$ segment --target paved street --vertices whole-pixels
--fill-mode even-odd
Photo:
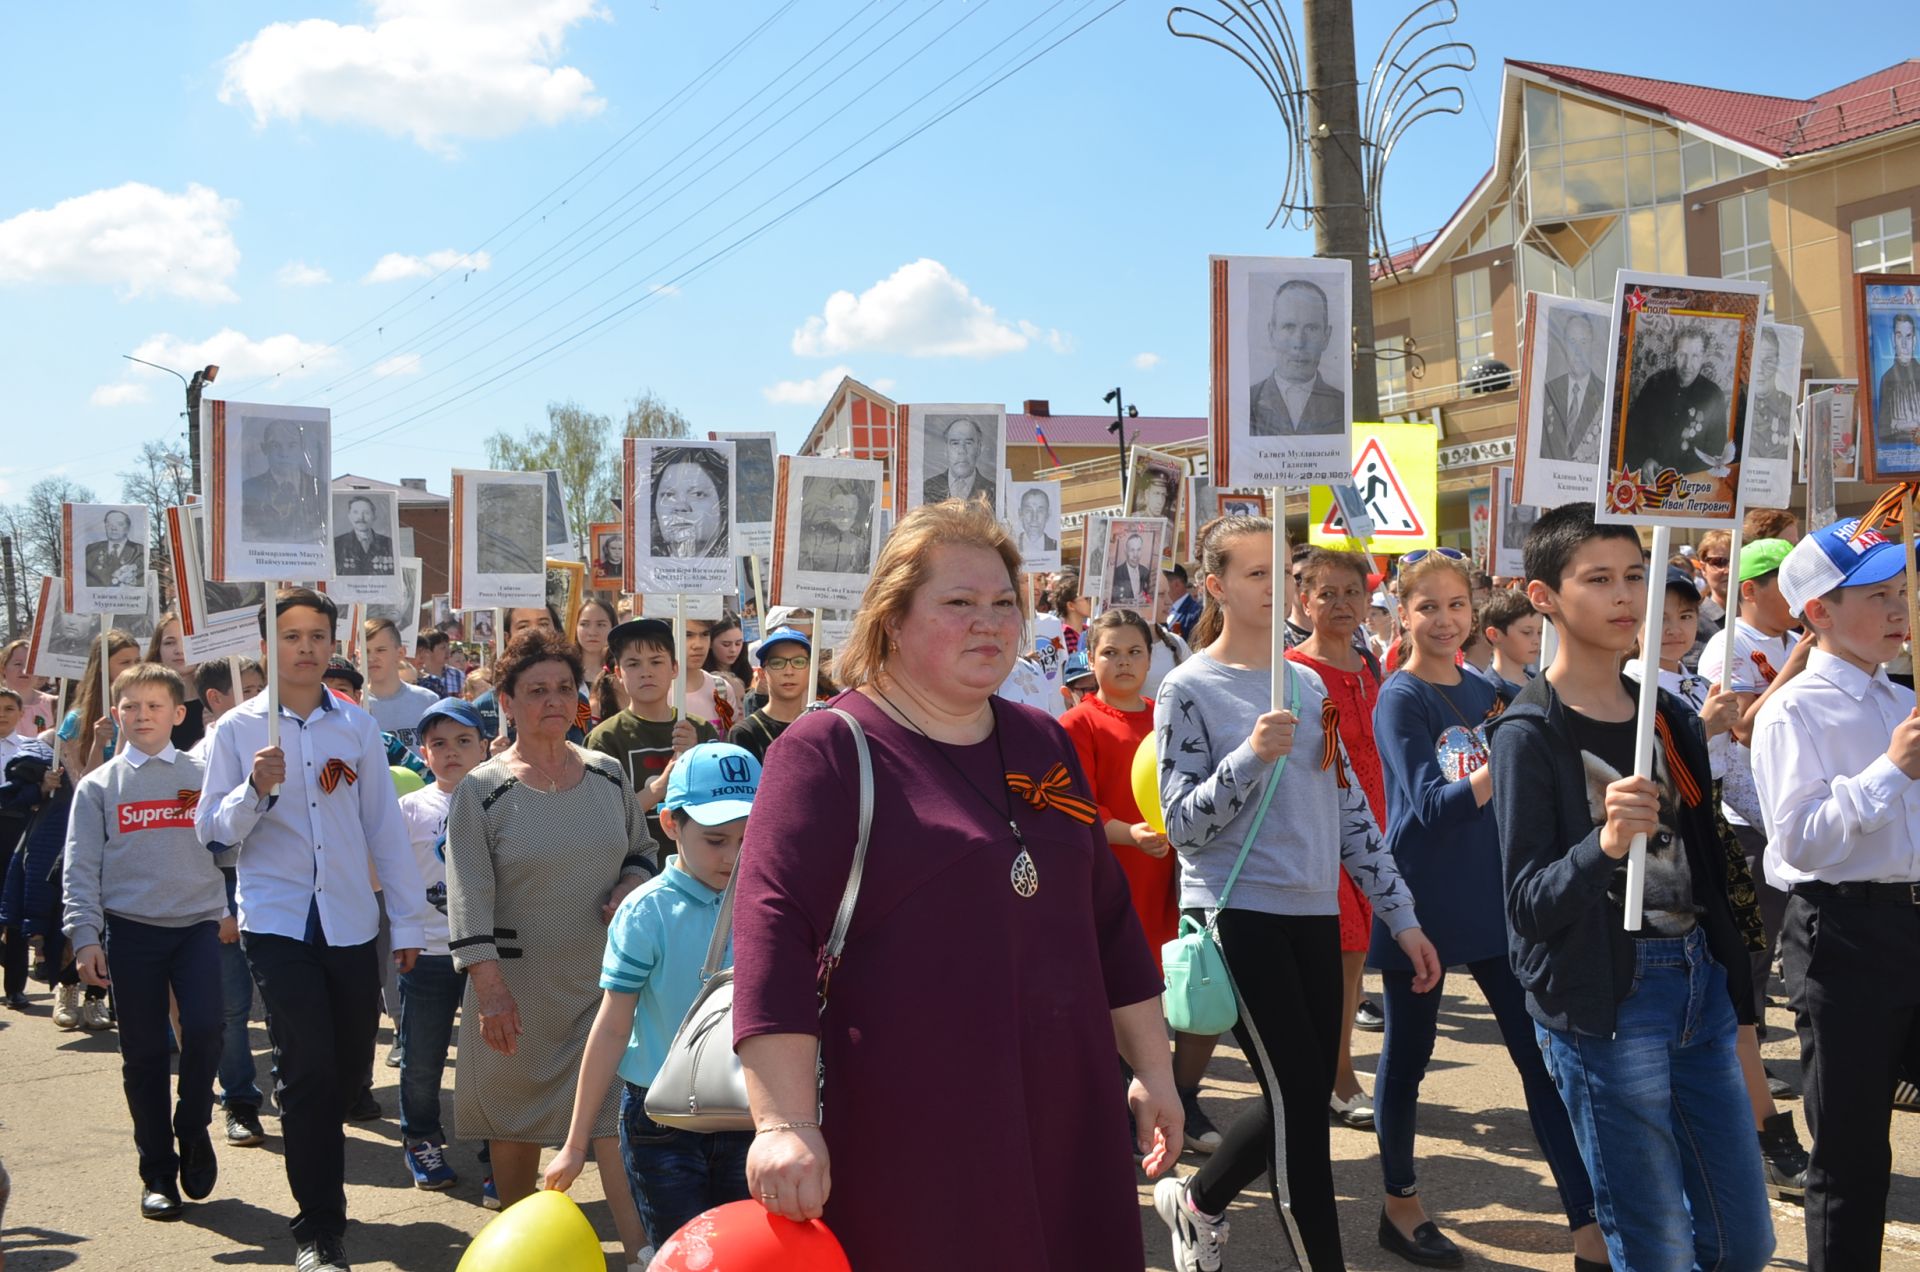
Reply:
[[[0,1149],[14,1177],[14,1197],[5,1219],[6,1270],[289,1266],[292,1250],[282,1219],[288,1202],[274,1118],[266,1148],[221,1151],[222,1180],[214,1196],[173,1225],[138,1219],[132,1148],[119,1086],[114,1037],[55,1031],[48,1018],[50,998],[40,994],[29,1014],[0,1013]],[[1422,1110],[1422,1185],[1435,1216],[1469,1252],[1469,1267],[1562,1270],[1572,1264],[1555,1195],[1518,1104],[1518,1088],[1484,1005],[1467,978],[1450,979],[1442,1031]],[[349,1127],[350,1250],[357,1269],[444,1272],[453,1268],[466,1242],[490,1217],[478,1204],[479,1173],[470,1146],[456,1146],[454,1158],[463,1180],[450,1194],[419,1194],[410,1187],[400,1161],[396,1124],[390,1118]],[[1406,1266],[1374,1244],[1379,1197],[1372,1134],[1336,1129],[1334,1139],[1349,1266],[1357,1272],[1398,1272]],[[1904,1113],[1896,1119],[1896,1168],[1886,1269],[1920,1269],[1920,1117]],[[1228,1267],[1239,1270],[1276,1268],[1277,1225],[1264,1192],[1248,1193],[1234,1209]],[[1222,1051],[1204,1099],[1222,1124],[1254,1091],[1250,1074],[1235,1052]],[[1776,1205],[1780,1268],[1805,1267],[1798,1209]],[[574,1191],[601,1233],[613,1230],[591,1169]],[[1165,1231],[1143,1205],[1150,1269],[1169,1269]],[[991,1267],[991,1181],[983,1181],[978,1231],[984,1269]],[[377,1093],[390,1116],[395,1109],[395,1071],[377,1066]],[[1766,1047],[1779,1072],[1798,1076],[1785,1035]],[[1370,1071],[1379,1036],[1359,1034],[1363,1071]],[[1787,1014],[1776,1008],[1771,1023],[1784,1028]],[[253,1040],[264,1053],[264,1031],[256,1024]]]

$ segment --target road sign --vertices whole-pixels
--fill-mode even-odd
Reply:
[[[1364,547],[1367,552],[1397,554],[1437,546],[1437,435],[1432,426],[1424,423],[1355,423],[1353,484],[1374,527]],[[1315,485],[1309,492],[1309,542],[1326,547],[1354,548],[1329,487]]]

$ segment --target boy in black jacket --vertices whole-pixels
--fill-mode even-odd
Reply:
[[[1503,853],[1510,956],[1596,1191],[1596,1205],[1614,1268],[1760,1269],[1774,1247],[1762,1168],[1736,1052],[1736,1025],[1752,1014],[1748,961],[1725,891],[1724,865],[1712,820],[1710,765],[1697,715],[1661,691],[1653,779],[1631,777],[1637,698],[1619,670],[1643,628],[1648,578],[1638,534],[1631,528],[1595,525],[1590,505],[1569,505],[1543,514],[1527,540],[1528,595],[1559,631],[1560,650],[1549,672],[1531,682],[1491,729],[1494,804]],[[1636,834],[1648,835],[1644,918],[1639,932],[1624,929],[1625,859]]]

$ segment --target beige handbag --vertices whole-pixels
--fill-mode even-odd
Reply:
[[[733,971],[721,968],[731,941],[731,922],[738,866],[723,895],[702,971],[703,988],[689,1008],[645,1097],[646,1115],[663,1126],[701,1133],[754,1130],[742,1068],[733,1048]],[[850,873],[824,953],[820,977],[820,1009],[825,1010],[828,981],[841,956],[859,892],[869,840],[874,800],[872,767],[865,734],[855,717],[840,708],[827,708],[847,722],[858,754],[860,797],[857,840]]]

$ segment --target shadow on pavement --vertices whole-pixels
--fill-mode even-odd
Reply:
[[[0,1235],[0,1249],[6,1250],[9,1272],[47,1272],[74,1264],[80,1257],[75,1250],[58,1247],[76,1246],[89,1239],[82,1236],[30,1226],[7,1228]]]

